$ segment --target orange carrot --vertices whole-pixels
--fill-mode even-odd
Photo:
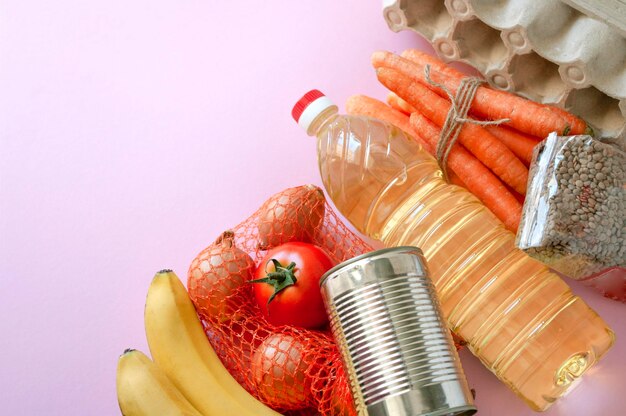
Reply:
[[[455,172],[451,170],[448,174],[448,178],[450,183],[461,187],[467,189],[467,185],[465,183]]]
[[[513,232],[517,232],[522,210],[522,205],[507,188],[491,171],[459,144],[454,144],[448,158],[448,167],[462,179],[468,190],[484,203],[487,208],[503,222],[507,229]],[[424,140],[435,146],[439,139],[440,130],[437,126],[417,111],[411,115],[410,122],[414,129],[419,132]]]
[[[528,170],[518,158],[500,141],[480,126],[466,122],[460,130],[459,139],[462,144],[506,183],[519,193],[525,194],[528,176]],[[434,93],[422,84],[413,81],[407,76],[390,68],[378,68],[377,75],[382,84],[408,102],[439,127],[443,126],[451,105],[448,101]]]
[[[408,115],[417,110],[413,107],[408,103],[394,93],[390,91],[387,96],[387,104],[391,107],[395,109]]]
[[[523,205],[525,201],[525,196],[522,195],[513,190],[508,187],[507,188],[508,190],[515,198],[521,205]]]
[[[400,56],[422,66],[429,65],[435,70],[447,77],[449,77],[460,83],[463,78],[467,76],[460,71],[447,65],[442,61],[437,58],[422,51],[414,49],[407,49]],[[570,127],[570,134],[582,134],[587,131],[587,126],[583,120],[561,108],[549,105],[534,103],[541,106],[546,110],[554,113],[557,117],[561,117]],[[522,100],[529,101],[508,92],[497,90],[491,90],[497,93],[501,93],[505,98],[510,97],[515,97]],[[436,90],[440,90],[440,93],[447,97],[446,93],[435,87]],[[561,130],[555,129],[559,134],[564,132]],[[543,139],[548,135],[538,136]],[[480,116],[480,112],[476,113]]]
[[[460,81],[467,75],[456,69],[447,65],[437,58],[419,50],[409,49],[402,52],[401,57],[409,60],[417,64],[429,65],[440,73],[446,76],[454,79]],[[524,146],[528,146],[531,140],[535,142],[541,141],[545,137],[535,137],[504,126],[499,126],[505,128],[505,132],[498,135],[494,134],[499,139],[505,135],[511,139],[515,138],[515,140],[525,142]],[[546,105],[545,107],[552,112],[555,112],[564,117],[576,117],[562,109],[555,107]],[[436,88],[436,92],[441,96],[448,99],[447,94],[439,88]],[[505,142],[510,149],[519,157],[521,156]],[[496,130],[496,128],[487,128],[493,135],[492,130]],[[472,113],[472,107],[469,112]],[[526,162],[523,158],[522,160]]]
[[[539,143],[539,139],[524,134],[503,126],[497,126],[491,125],[484,128],[504,144],[528,167],[532,160],[532,155],[534,147]]]
[[[541,139],[517,131],[503,126],[484,126],[488,131],[506,145],[528,167],[532,158],[532,151],[534,147]],[[437,58],[422,51],[413,49],[407,49],[400,56],[415,63],[430,64],[432,68],[449,77],[459,81],[468,75],[466,75],[456,69],[445,64]],[[441,89],[437,88],[438,95],[448,98],[447,94]],[[553,112],[557,107],[548,107]],[[563,111],[565,110],[557,109]]]
[[[533,136],[544,138],[552,131],[556,131],[560,134],[569,129],[570,134],[583,134],[587,127],[583,120],[560,109],[537,103],[507,92],[495,90],[485,86],[480,86],[477,90],[471,107],[473,113],[484,119],[493,120],[507,118],[511,120],[505,124],[510,127]],[[440,61],[438,65],[434,66],[432,58],[421,60],[427,54],[417,51],[405,52],[405,56],[410,56],[411,60],[386,52],[382,51],[372,54],[372,63],[375,68],[389,68],[394,69],[434,90],[439,89],[425,81],[424,70],[426,64],[431,65],[431,79],[435,82],[442,84],[455,94],[460,82],[459,72]]]
[[[435,153],[435,149],[433,146],[433,142],[436,146],[436,141],[434,142],[430,141],[426,139],[423,132],[415,129],[413,129],[417,138],[419,143],[426,143],[422,146],[434,157],[436,157]],[[468,189],[467,185],[465,183],[457,174],[454,170],[450,168],[448,172],[448,179],[449,183],[459,186],[463,188]],[[472,156],[468,153],[469,157],[474,157]],[[462,147],[461,145],[458,146]]]
[[[412,137],[428,152],[434,156],[435,151],[433,146],[422,138],[420,133],[415,130],[409,122],[409,117],[395,109],[391,108],[382,102],[370,97],[362,95],[356,95],[349,97],[346,106],[346,112],[349,114],[369,117],[378,119],[392,124],[404,131],[411,137]],[[465,184],[457,175],[453,173],[449,176],[450,182],[456,185],[466,188]]]
[[[415,49],[407,49],[401,53],[401,57],[410,61],[423,68],[426,64],[431,66],[431,80],[432,78],[432,72],[435,71],[439,74],[460,83],[461,80],[468,75],[452,67],[447,65],[436,57]],[[435,87],[433,90],[439,95],[447,99],[448,95],[441,89]],[[427,82],[424,78],[421,82]]]
[[[421,138],[418,136],[409,122],[409,117],[405,114],[392,108],[380,101],[364,95],[354,95],[349,97],[346,103],[346,110],[347,114],[365,116],[382,120],[394,125],[402,130],[410,136],[415,137],[422,146],[426,148],[428,152],[432,154],[435,149],[430,149],[428,143],[421,142]]]

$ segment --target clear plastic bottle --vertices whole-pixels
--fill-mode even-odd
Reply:
[[[340,212],[362,233],[380,240],[387,246],[412,245],[423,249],[449,327],[467,343],[469,348],[492,372],[535,410],[545,410],[557,399],[569,391],[582,374],[594,364],[614,343],[614,334],[604,321],[556,275],[515,247],[514,236],[469,191],[445,182],[434,158],[400,130],[384,122],[370,118],[338,115],[336,106],[318,91],[313,89],[294,106],[293,116],[309,135],[317,136],[319,170],[327,192]]]

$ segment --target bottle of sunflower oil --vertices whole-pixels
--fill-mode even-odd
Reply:
[[[535,410],[544,410],[574,386],[579,378],[614,344],[614,334],[604,321],[580,298],[574,295],[560,277],[515,247],[514,237],[482,203],[466,190],[445,182],[434,158],[415,141],[393,126],[375,119],[338,114],[337,107],[319,91],[313,90],[303,96],[293,109],[293,116],[308,135],[317,137],[318,163],[325,189],[341,214],[361,232],[384,243],[387,247],[409,245],[421,248],[427,260],[442,308],[450,329],[467,342],[470,350],[502,381]]]

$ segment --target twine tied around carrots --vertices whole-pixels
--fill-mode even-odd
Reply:
[[[442,171],[445,180],[449,181],[447,169],[447,163],[448,157],[453,147],[457,140],[462,127],[464,123],[471,123],[484,126],[487,125],[497,125],[511,121],[507,118],[490,121],[484,121],[468,118],[467,115],[476,92],[478,88],[484,81],[476,77],[466,77],[462,79],[457,90],[456,98],[448,88],[441,84],[433,81],[430,77],[430,65],[426,65],[424,68],[425,79],[432,85],[437,87],[444,91],[450,100],[451,105],[441,130],[438,142],[436,148],[436,159]]]

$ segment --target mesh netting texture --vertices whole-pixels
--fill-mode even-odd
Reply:
[[[327,326],[315,331],[286,325],[280,326],[272,325],[262,314],[253,294],[253,284],[249,284],[268,249],[293,241],[308,242],[322,248],[336,264],[373,249],[348,229],[327,204],[322,190],[312,184],[287,189],[271,197],[251,216],[235,227],[226,231],[194,259],[189,270],[187,287],[191,298],[204,325],[209,340],[225,366],[243,387],[267,405],[282,413],[293,415],[317,414],[339,416],[356,415],[347,380],[342,367],[340,353]]]

